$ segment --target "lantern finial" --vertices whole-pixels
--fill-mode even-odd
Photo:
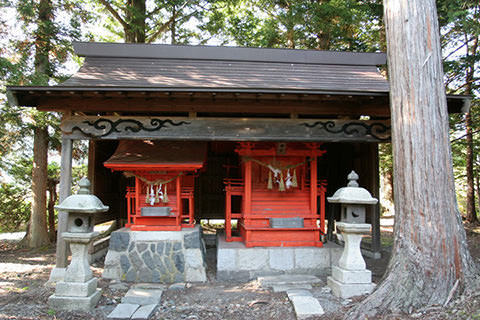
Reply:
[[[359,185],[357,181],[359,178],[358,174],[354,171],[352,170],[350,174],[347,177],[347,178],[349,181],[347,185],[349,187],[359,187]]]
[[[79,182],[79,186],[80,188],[78,192],[78,194],[90,194],[90,188],[91,184],[89,180],[87,178],[83,177]]]

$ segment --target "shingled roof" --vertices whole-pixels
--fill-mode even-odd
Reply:
[[[381,53],[360,53],[305,50],[190,46],[102,43],[76,43],[74,47],[77,54],[86,58],[84,64],[76,74],[62,85],[69,87],[112,87],[181,90],[200,90],[270,92],[275,91],[280,92],[307,91],[312,93],[344,91],[355,92],[388,92],[388,83],[378,71],[376,66],[386,63],[386,56]]]
[[[28,86],[7,87],[7,93],[11,103],[24,106],[43,107],[52,103],[56,106],[64,104],[65,95],[80,97],[89,93],[148,93],[163,92],[170,94],[224,93],[261,95],[266,94],[296,95],[359,96],[379,97],[388,103],[389,84],[379,71],[378,66],[386,64],[386,55],[382,53],[362,53],[306,50],[202,46],[183,46],[175,45],[78,42],[73,44],[77,56],[85,57],[84,63],[77,73],[60,85],[40,87]],[[461,96],[449,96],[449,111],[459,112],[468,99]],[[53,103],[54,99],[58,99],[58,104]]]

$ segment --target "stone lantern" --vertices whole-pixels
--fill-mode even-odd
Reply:
[[[365,223],[365,204],[376,204],[378,200],[372,197],[368,190],[360,187],[357,181],[360,177],[353,170],[347,177],[348,181],[347,187],[343,187],[337,190],[332,197],[327,198],[328,202],[341,204],[341,222],[352,223]]]
[[[55,293],[49,297],[48,302],[52,307],[60,309],[89,311],[97,304],[101,294],[101,290],[97,288],[97,278],[94,278],[88,262],[88,248],[90,243],[99,233],[93,231],[94,224],[93,219],[93,215],[98,212],[104,212],[108,211],[109,207],[104,205],[96,196],[90,194],[90,183],[88,179],[82,178],[79,183],[80,188],[77,194],[68,197],[60,204],[54,207],[57,209],[68,212],[67,232],[63,232],[62,236],[66,242],[70,244],[72,255],[71,263],[66,270],[64,280],[57,283]]]
[[[366,265],[361,253],[360,244],[363,236],[369,233],[371,229],[371,225],[365,223],[365,205],[372,205],[378,202],[366,189],[359,187],[357,181],[359,177],[353,170],[347,177],[349,181],[347,186],[337,190],[333,196],[326,199],[331,203],[341,203],[341,221],[336,224],[337,228],[341,233],[345,242],[344,250],[337,266],[332,266],[332,276],[328,277],[327,282],[333,293],[338,297],[344,298],[371,293],[374,287],[371,281],[371,271],[366,269]]]

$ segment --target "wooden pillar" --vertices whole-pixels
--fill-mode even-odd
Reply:
[[[61,163],[59,190],[59,204],[71,194],[72,178],[72,140],[62,136]],[[68,249],[66,243],[62,237],[62,233],[67,231],[67,225],[68,213],[64,211],[58,211],[58,218],[57,244],[56,249],[56,268],[66,268],[67,264],[67,255]]]
[[[244,206],[244,214],[248,217],[251,213],[251,209],[252,189],[252,162],[250,161],[246,161],[245,164],[245,185]]]
[[[321,187],[320,202],[320,228],[322,232],[322,234],[325,234],[325,187],[323,186]]]
[[[135,208],[133,213],[132,214],[134,215],[133,220],[133,222],[128,221],[128,223],[131,223],[136,224],[136,218],[137,214],[140,214],[140,196],[142,192],[141,187],[141,182],[139,178],[137,177],[135,177]],[[130,218],[129,216],[128,219]]]
[[[318,155],[314,154],[310,163],[310,179],[311,183],[310,190],[310,195],[311,205],[310,207],[312,216],[317,214],[317,156]]]
[[[226,198],[225,207],[226,205],[225,214],[225,224],[226,240],[229,241],[231,240],[231,232],[232,234],[231,225],[231,194],[230,187],[228,184],[226,192]]]
[[[369,167],[371,176],[370,180],[371,184],[371,190],[373,197],[374,197],[380,200],[380,195],[379,188],[380,190],[379,173],[379,166],[378,143],[370,143],[369,146],[369,157],[371,162]],[[371,212],[372,236],[372,252],[380,252],[381,248],[380,216],[380,203],[372,207]]]
[[[176,182],[176,188],[177,206],[178,213],[177,220],[177,226],[180,226],[181,222],[181,217],[183,213],[182,203],[181,194],[181,177],[182,177],[181,175],[177,177]]]
[[[95,187],[96,183],[95,179],[96,177],[95,172],[96,152],[96,141],[94,140],[89,140],[88,153],[88,170],[87,174],[88,178],[91,183],[91,193],[94,194],[96,193]]]

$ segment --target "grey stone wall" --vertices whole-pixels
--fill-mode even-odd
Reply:
[[[202,282],[206,281],[205,247],[201,235],[201,228],[197,226],[192,229],[185,229],[181,231],[131,231],[125,228],[113,232],[110,239],[109,250],[106,257],[103,278],[132,282],[170,283],[181,282]]]
[[[320,275],[326,275],[330,274],[331,266],[337,263],[343,251],[343,247],[329,243],[323,247],[259,247],[247,248],[243,243],[237,242],[226,242],[223,234],[219,234],[217,240],[217,279],[223,281],[244,281],[253,279],[259,276],[273,275],[293,273]]]

